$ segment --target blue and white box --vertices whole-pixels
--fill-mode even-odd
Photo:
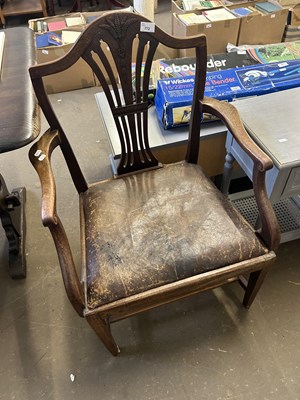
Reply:
[[[206,77],[205,96],[216,98],[223,101],[231,101],[238,98],[250,96],[255,96],[300,86],[300,60],[292,60],[284,62],[267,64],[261,64],[239,68],[209,72]],[[195,80],[193,76],[186,77],[165,79],[158,81],[157,90],[155,98],[156,111],[159,120],[166,130],[177,126],[188,125],[190,116],[194,84]]]

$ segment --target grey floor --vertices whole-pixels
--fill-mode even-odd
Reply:
[[[7,154],[1,154],[0,169],[10,189],[24,185],[27,190],[26,214],[27,222],[26,250],[28,270],[27,279],[14,281],[8,276],[7,245],[3,231],[0,238],[0,358],[0,399],[30,400],[35,399],[60,400],[118,399],[143,400],[153,399],[270,400],[300,400],[300,318],[299,314],[300,290],[299,240],[281,245],[278,252],[278,259],[251,309],[247,312],[240,304],[242,290],[235,284],[196,296],[114,324],[112,329],[122,352],[116,359],[108,353],[85,321],[77,317],[66,297],[53,244],[49,234],[40,222],[40,184],[27,156],[29,146]],[[108,159],[109,149],[94,98],[97,88],[52,95],[52,102],[63,123],[88,178],[92,181],[110,176],[111,171]],[[78,215],[76,194],[59,153],[53,155],[58,185],[60,214],[70,236],[76,260],[80,258],[77,219]],[[162,21],[169,17],[167,1],[162,1],[162,6],[166,6],[167,13],[157,14],[156,18]],[[43,119],[42,130],[48,127]],[[89,110],[92,117],[86,117]]]

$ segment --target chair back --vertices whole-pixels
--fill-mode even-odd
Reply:
[[[156,26],[152,22],[137,14],[126,12],[111,12],[97,19],[87,27],[68,54],[56,61],[39,66],[35,66],[30,69],[31,76],[38,99],[51,128],[62,130],[49,102],[45,99],[46,93],[42,86],[41,77],[66,70],[81,57],[90,66],[105,92],[118,131],[121,147],[121,156],[118,171],[118,175],[157,166],[158,161],[153,154],[149,145],[148,122],[148,104],[149,84],[153,59],[159,43],[174,49],[195,48],[196,63],[194,101],[192,110],[188,161],[197,162],[198,154],[200,127],[200,112],[198,99],[203,98],[206,74],[206,39],[204,35],[195,36],[190,38],[176,38],[169,35]],[[103,51],[106,46],[110,51]]]

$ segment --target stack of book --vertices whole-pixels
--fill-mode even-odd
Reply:
[[[36,45],[36,49],[51,46],[60,46],[66,44],[75,43],[75,42],[81,34],[81,31],[62,30],[62,31],[53,32],[51,31],[40,34],[35,35]]]
[[[236,19],[237,18],[235,15],[225,8],[216,8],[218,9],[207,10],[202,12],[202,13],[208,20],[212,22],[215,21],[220,21],[232,19]]]
[[[199,14],[194,13],[180,14],[178,15],[178,19],[188,26],[188,25],[201,24],[209,22],[226,20],[230,19],[234,19],[238,17],[234,14],[234,13],[223,7],[218,8],[204,10]]]
[[[295,60],[300,59],[300,41],[296,41],[292,42],[284,42],[275,44],[263,45],[247,49],[247,53],[255,60],[256,60],[260,63],[283,62],[291,60]]]
[[[250,7],[237,7],[239,8],[231,9],[231,12],[238,17],[243,17],[256,12],[256,10],[254,8]]]
[[[282,9],[281,6],[275,4],[270,2],[260,2],[262,3],[257,3],[255,4],[255,8],[259,11],[265,14],[269,14],[273,13]]]
[[[185,10],[195,10],[208,9],[212,8],[221,7],[222,5],[221,1],[217,0],[206,0],[208,1],[202,0],[182,0],[182,8]]]
[[[67,27],[81,26],[86,24],[85,18],[81,14],[77,16],[67,16],[67,17],[51,21],[46,21],[45,19],[37,20],[30,20],[29,23],[29,28],[33,30],[33,31],[37,33],[41,33],[49,31],[56,31],[61,30]]]
[[[186,13],[188,14],[184,14],[178,15],[178,19],[183,22],[186,26],[197,24],[208,23],[209,21],[204,15],[200,14],[190,13]]]

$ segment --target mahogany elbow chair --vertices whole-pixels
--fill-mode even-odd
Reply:
[[[205,35],[188,38],[174,38],[155,26],[155,32],[144,32],[140,23],[149,21],[140,15],[124,12],[111,12],[97,19],[85,30],[69,52],[57,61],[30,67],[30,75],[37,98],[50,127],[30,150],[30,159],[40,178],[42,187],[42,223],[49,228],[56,246],[65,288],[70,301],[79,315],[84,317],[111,353],[116,356],[120,351],[111,334],[110,324],[121,319],[182,298],[235,281],[240,282],[245,291],[243,303],[246,308],[250,306],[274,260],[280,237],[278,224],[265,190],[265,172],[272,167],[272,161],[249,137],[242,124],[235,108],[230,104],[204,97],[207,53]],[[80,58],[85,60],[99,80],[108,100],[119,135],[122,150],[117,176],[92,184],[87,183],[72,150],[65,133],[52,108],[43,84],[43,77],[63,71],[75,63]],[[151,151],[148,138],[148,91],[150,70],[154,54],[159,43],[176,49],[195,48],[197,62],[196,66],[195,85],[186,156],[181,162],[165,165],[160,164]],[[261,221],[260,229],[255,230],[247,223],[226,197],[217,189],[198,164],[199,138],[203,111],[215,115],[225,123],[240,145],[253,160],[253,184]],[[79,195],[83,280],[78,278],[68,239],[56,208],[56,188],[51,162],[51,155],[56,147],[60,147]],[[111,65],[101,48],[100,43],[107,43],[119,74],[119,80],[115,78]],[[132,87],[132,60],[135,64],[135,88]],[[133,61],[133,40],[139,42]],[[143,77],[141,72],[144,59]]]

